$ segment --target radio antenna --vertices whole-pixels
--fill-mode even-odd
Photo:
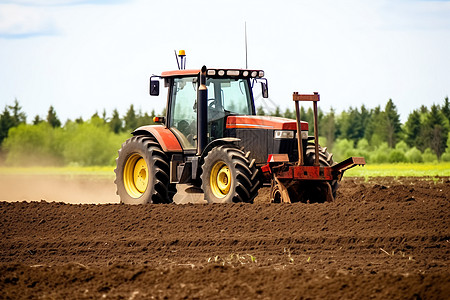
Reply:
[[[247,47],[247,33],[246,20],[245,22],[245,64],[247,70],[248,68],[248,57],[247,52],[248,54]]]

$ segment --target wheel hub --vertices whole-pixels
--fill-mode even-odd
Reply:
[[[134,183],[136,187],[137,190],[142,193],[145,192],[147,185],[147,167],[144,159],[140,158],[137,162],[134,169]]]
[[[131,197],[135,198],[139,198],[146,190],[148,186],[148,170],[146,162],[144,158],[140,155],[135,153],[128,158],[125,165],[124,169],[123,178],[124,186],[127,192]]]
[[[224,198],[228,193],[230,189],[232,180],[229,167],[223,162],[218,162],[213,166],[210,178],[210,184],[213,194],[218,198]]]

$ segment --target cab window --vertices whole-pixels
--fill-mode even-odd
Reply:
[[[171,111],[169,124],[171,129],[177,136],[184,149],[196,149],[197,118],[196,100],[197,98],[197,77],[184,77],[182,78],[174,78],[171,89],[172,95]]]

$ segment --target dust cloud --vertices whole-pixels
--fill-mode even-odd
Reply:
[[[14,175],[0,175],[0,201],[39,201],[44,200],[48,202],[61,202],[75,204],[96,204],[119,203],[119,198],[116,194],[116,189],[113,178],[94,178],[90,176],[50,175]]]

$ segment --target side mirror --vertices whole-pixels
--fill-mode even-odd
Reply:
[[[149,91],[151,96],[158,96],[159,94],[159,87],[160,83],[159,80],[152,80],[152,78],[150,78],[150,86]]]
[[[262,94],[263,98],[268,98],[268,87],[267,82],[261,82]]]

